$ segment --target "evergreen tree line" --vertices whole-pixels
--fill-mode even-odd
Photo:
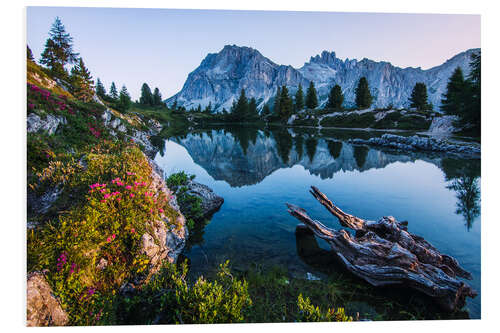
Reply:
[[[461,67],[457,67],[449,79],[447,85],[446,91],[441,102],[441,109],[445,114],[458,116],[458,120],[455,125],[474,135],[480,135],[481,119],[481,53],[471,54],[471,60],[470,64],[471,71],[465,79]]]
[[[143,83],[142,87],[141,88],[141,95],[139,100],[139,104],[147,106],[162,106],[163,104],[162,100],[162,96],[158,88],[157,87],[155,88],[153,93],[152,93],[150,88],[147,83]]]
[[[92,101],[95,95],[107,102],[112,104],[112,107],[122,111],[129,109],[132,103],[130,95],[124,84],[119,92],[114,82],[110,85],[109,93],[107,93],[100,79],[98,77],[94,87],[94,82],[90,72],[79,54],[73,51],[73,39],[66,30],[59,17],[56,17],[49,32],[49,37],[46,41],[44,50],[41,55],[40,64],[44,65],[49,75],[61,81],[76,98],[82,101],[87,102]],[[163,106],[162,95],[157,87],[152,94],[148,84],[144,83],[141,90],[141,96],[138,104],[150,106]],[[35,62],[31,49],[27,45],[27,60]],[[68,71],[66,67],[73,64],[74,66]]]

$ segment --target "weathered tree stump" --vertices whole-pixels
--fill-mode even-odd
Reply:
[[[385,216],[377,221],[368,221],[346,213],[336,206],[322,193],[316,187],[312,186],[311,194],[338,219],[341,225],[357,231],[354,237],[345,230],[337,230],[326,227],[320,222],[309,217],[304,209],[287,203],[289,213],[302,222],[317,236],[327,241],[331,246],[333,251],[350,272],[363,279],[374,286],[401,285],[416,289],[432,297],[447,311],[453,311],[462,308],[465,304],[466,297],[477,297],[477,292],[457,277],[472,279],[471,274],[463,269],[453,257],[441,253],[429,243],[419,236],[407,232],[407,222],[399,222],[392,216]]]

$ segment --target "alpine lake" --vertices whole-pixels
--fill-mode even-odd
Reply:
[[[254,269],[264,270],[279,266],[286,271],[290,279],[300,279],[337,281],[347,313],[352,308],[360,313],[361,318],[374,319],[389,307],[419,308],[423,311],[431,311],[433,304],[426,296],[403,287],[390,287],[376,288],[350,274],[337,260],[324,240],[296,233],[297,220],[288,214],[285,203],[295,204],[307,210],[310,216],[335,229],[342,228],[336,218],[317,202],[309,192],[310,185],[314,185],[344,211],[364,219],[376,220],[383,216],[393,216],[400,221],[408,220],[408,231],[423,237],[443,253],[453,256],[474,278],[468,282],[478,293],[478,297],[469,300],[461,313],[438,315],[439,319],[460,318],[481,318],[481,267],[480,160],[459,158],[437,153],[400,151],[385,148],[351,144],[348,139],[381,136],[384,132],[302,128],[261,128],[249,126],[221,126],[201,129],[194,129],[161,141],[155,161],[165,172],[165,176],[181,171],[195,175],[195,181],[209,186],[218,195],[224,197],[224,203],[207,224],[194,230],[183,254],[189,261],[191,277],[195,277],[215,271],[220,263],[230,260],[232,270],[243,272]],[[408,132],[399,135],[414,135]]]

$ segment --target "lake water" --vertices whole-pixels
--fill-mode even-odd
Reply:
[[[442,252],[455,257],[464,268],[472,273],[473,280],[467,282],[480,294],[474,299],[468,301],[466,308],[471,318],[480,318],[481,281],[480,214],[480,161],[451,158],[440,155],[393,151],[347,143],[349,138],[360,137],[365,138],[383,133],[373,133],[335,130],[321,131],[307,129],[297,130],[241,128],[220,128],[193,132],[182,136],[170,138],[155,159],[168,175],[180,171],[196,175],[196,181],[208,185],[226,201],[204,229],[198,233],[196,242],[184,252],[190,260],[192,274],[203,274],[217,267],[220,262],[229,259],[234,269],[244,270],[255,266],[270,267],[274,265],[286,267],[292,277],[305,278],[309,272],[323,279],[343,271],[336,264],[318,257],[331,256],[328,245],[321,240],[302,239],[295,231],[298,221],[287,213],[285,203],[289,202],[305,208],[310,216],[334,228],[341,228],[337,220],[309,194],[309,186],[315,185],[343,210],[361,218],[374,220],[390,214],[399,220],[408,220],[410,232],[422,236]]]

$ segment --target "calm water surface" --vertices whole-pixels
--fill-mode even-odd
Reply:
[[[208,185],[226,201],[206,227],[197,236],[197,242],[184,253],[190,259],[192,274],[202,274],[214,269],[221,262],[229,258],[234,269],[244,270],[257,265],[263,267],[277,265],[286,267],[292,276],[303,278],[309,273],[322,277],[333,274],[341,269],[334,265],[315,262],[318,256],[330,256],[328,245],[321,240],[315,241],[301,238],[294,233],[298,221],[286,212],[285,202],[294,203],[306,209],[310,216],[334,228],[341,228],[337,220],[307,192],[311,185],[315,185],[343,210],[366,219],[375,219],[389,215],[409,222],[409,231],[422,236],[444,253],[454,256],[464,268],[472,273],[474,279],[469,282],[479,295],[466,306],[471,318],[480,317],[480,160],[462,160],[436,155],[397,152],[347,143],[349,138],[382,134],[340,131],[320,132],[308,130],[279,130],[273,131],[244,128],[199,131],[165,141],[165,146],[155,159],[168,175],[182,170],[196,176],[196,181]],[[308,246],[310,251],[315,257],[306,257]]]

